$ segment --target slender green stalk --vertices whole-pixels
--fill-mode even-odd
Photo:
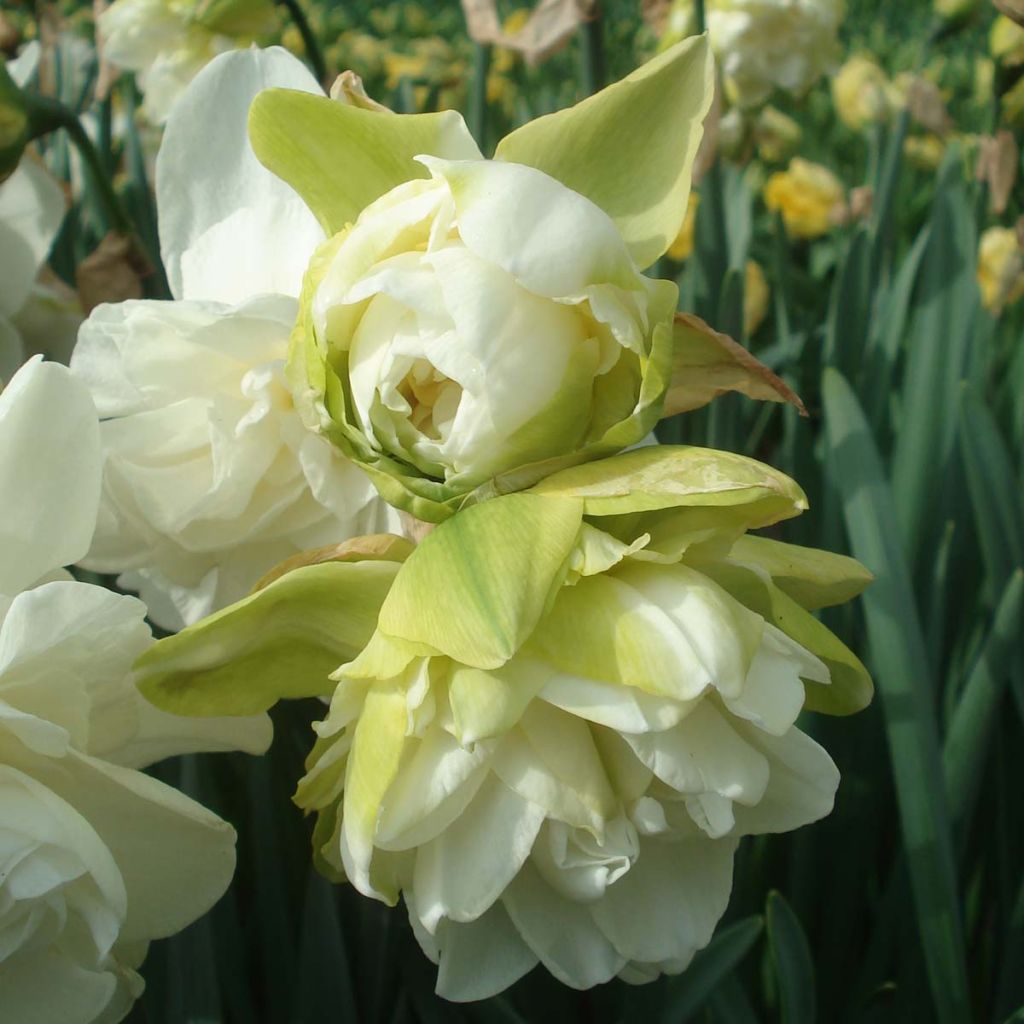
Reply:
[[[488,112],[487,93],[487,81],[490,69],[492,49],[490,44],[474,42],[473,71],[468,111],[468,126],[482,151],[486,145],[487,117]]]
[[[585,93],[590,96],[603,88],[606,83],[606,68],[603,35],[603,14],[599,4],[595,2],[591,15],[580,25],[581,67],[581,79]]]
[[[30,119],[30,135],[33,139],[58,129],[64,129],[81,156],[91,186],[97,197],[104,217],[109,228],[126,235],[132,234],[132,223],[113,188],[101,156],[76,116],[69,108],[55,99],[30,93],[24,93]]]
[[[323,53],[310,24],[297,0],[277,0],[278,3],[288,11],[290,17],[300,33],[307,56],[313,67],[314,73],[318,81],[323,85],[327,75],[326,62]]]
[[[696,29],[698,33],[702,33],[706,31],[706,23],[705,0],[695,0],[694,6],[696,25]]]

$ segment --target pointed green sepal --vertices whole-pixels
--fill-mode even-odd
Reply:
[[[582,523],[582,502],[572,499],[546,498],[532,494],[517,494],[499,498],[465,509],[427,535],[403,566],[380,612],[379,625],[381,632],[450,657],[464,665],[484,669],[498,668],[511,658],[534,629],[566,577]]]
[[[833,715],[850,715],[866,708],[873,697],[873,683],[867,670],[857,657],[824,625],[779,588],[755,571],[726,563],[712,563],[700,566],[701,571],[716,581],[737,600],[773,624],[824,662],[831,674],[831,682],[827,684],[805,679],[807,709]]]
[[[855,559],[826,551],[789,544],[763,537],[746,535],[738,539],[728,555],[731,561],[756,567],[768,573],[776,586],[804,608],[811,611],[844,603],[856,597],[870,585],[874,578],[873,574]]]
[[[241,601],[150,647],[136,663],[139,689],[154,705],[176,714],[196,716],[251,715],[268,709],[280,699],[329,695],[335,687],[328,677],[343,662],[353,660],[372,637],[379,610],[399,569],[399,562],[371,560],[356,562],[330,562],[298,568]]]
[[[533,487],[529,493],[582,500],[585,514],[591,516],[611,516],[673,508],[749,506],[745,519],[748,529],[766,525],[798,514],[807,508],[806,496],[794,481],[768,466],[740,455],[698,447],[665,445],[640,448],[611,458],[574,467],[552,475]]]
[[[414,178],[429,178],[429,171],[413,158],[423,154],[452,159],[480,159],[480,154],[460,114],[454,111],[399,116],[360,108],[299,91],[272,88],[258,94],[250,107],[249,134],[255,155],[269,170],[289,184],[303,199],[330,237],[355,220],[366,206],[395,187]]]
[[[623,79],[571,108],[533,120],[504,138],[497,147],[496,158],[537,167],[598,204],[615,220],[638,266],[648,267],[666,251],[677,235],[685,215],[694,161],[714,92],[713,63],[707,37],[695,37],[673,46]]]

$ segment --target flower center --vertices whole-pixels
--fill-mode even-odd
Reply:
[[[433,366],[428,360],[420,358],[415,360],[398,387],[398,391],[410,406],[409,418],[414,427],[429,439],[444,441],[449,435],[462,395],[462,387]]]

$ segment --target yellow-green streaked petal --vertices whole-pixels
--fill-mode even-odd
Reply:
[[[549,476],[531,489],[529,493],[555,497],[575,498],[582,501],[585,515],[597,516],[619,515],[678,507],[730,507],[758,503],[758,525],[764,525],[797,515],[807,508],[806,496],[794,481],[768,466],[737,454],[689,446],[649,446],[603,460],[573,467]]]
[[[313,212],[328,235],[333,235],[355,220],[364,207],[393,188],[409,180],[428,176],[426,169],[412,158],[425,154],[450,159],[478,159],[482,158],[460,114],[454,111],[396,116],[348,105],[295,90],[273,89],[260,93],[250,107],[249,134],[256,156],[269,170],[292,186]]]
[[[279,699],[326,695],[334,689],[328,675],[341,663],[353,659],[372,637],[379,609],[399,569],[398,562],[366,561],[358,562],[332,562],[296,569],[245,599],[150,647],[136,663],[140,690],[154,705],[176,714],[198,716],[251,715],[268,709]]]
[[[705,36],[684,41],[646,63],[627,77],[572,107],[531,121],[504,138],[497,147],[496,158],[537,167],[602,207],[616,222],[638,266],[647,267],[664,253],[676,237],[685,215],[694,161],[703,132],[702,125],[714,95],[713,62]]]
[[[422,644],[465,665],[485,669],[497,668],[510,659],[530,634],[564,580],[582,521],[582,503],[572,498],[548,498],[533,494],[516,494],[494,499],[465,509],[430,533],[405,562],[380,612],[379,629],[384,633],[415,644]]]
[[[369,689],[354,734],[346,772],[341,835],[341,852],[346,875],[363,894],[381,898],[391,906],[397,902],[398,890],[390,886],[378,890],[371,868],[374,840],[381,803],[397,773],[406,738],[408,720],[406,695],[407,687],[405,681],[378,681]]]
[[[666,417],[703,407],[720,395],[734,390],[756,400],[791,403],[806,417],[806,411],[799,397],[780,378],[742,346],[727,336],[715,331],[697,317],[686,314],[676,314],[673,326],[674,356],[672,376],[662,415]]]
[[[806,609],[815,610],[844,603],[856,597],[870,585],[874,578],[869,570],[853,558],[826,551],[789,544],[758,536],[743,536],[736,541],[729,553],[729,561],[755,566],[767,572],[777,587]]]
[[[807,697],[805,706],[810,710],[836,715],[847,715],[862,710],[870,703],[873,693],[873,683],[864,665],[832,632],[778,587],[767,581],[755,571],[724,563],[700,567],[702,571],[713,578],[737,600],[763,617],[820,659],[829,669],[831,681],[828,685],[804,678]]]

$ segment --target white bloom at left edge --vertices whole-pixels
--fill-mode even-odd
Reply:
[[[0,383],[9,379],[29,354],[38,352],[67,363],[82,318],[76,295],[53,275],[47,281],[40,275],[65,215],[66,201],[60,185],[30,149],[9,178],[0,185]],[[18,85],[22,86],[33,76],[38,60],[38,43],[26,47],[16,60],[8,62],[7,70]]]
[[[100,486],[100,444],[96,411],[85,388],[64,367],[35,358],[18,371],[0,396],[0,492],[5,499],[0,525],[0,973],[4,1018],[24,1024],[111,1024],[123,1018],[144,987],[137,971],[150,940],[174,934],[206,912],[221,897],[233,874],[235,833],[230,825],[174,789],[136,770],[171,754],[205,750],[264,751],[271,737],[267,716],[199,722],[170,715],[147,704],[135,687],[130,666],[152,641],[141,601],[71,579],[60,567],[79,558],[89,543],[96,517]]]
[[[364,473],[305,427],[294,406],[283,372],[303,273],[324,233],[299,197],[258,163],[247,138],[247,112],[255,94],[268,87],[320,92],[308,70],[285,50],[274,48],[223,54],[199,74],[171,115],[157,162],[157,196],[162,252],[174,301],[138,301],[97,307],[82,328],[71,369],[88,383],[103,422],[104,484],[97,534],[84,565],[102,572],[120,572],[122,586],[139,590],[158,624],[176,630],[244,596],[267,570],[299,551],[336,543],[358,534],[400,530],[397,514],[380,498]]]

